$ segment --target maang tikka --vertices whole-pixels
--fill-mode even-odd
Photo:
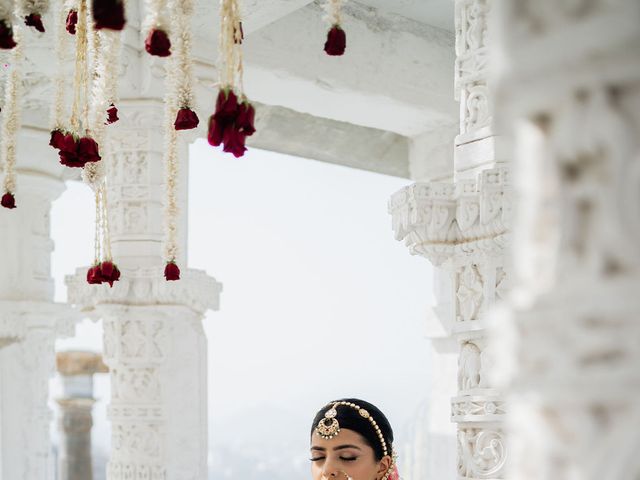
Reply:
[[[373,428],[381,444],[384,456],[388,455],[387,445],[381,430],[377,423],[367,410],[351,402],[340,401],[333,403],[330,409],[326,411],[323,417],[318,423],[315,429],[316,434],[323,438],[328,440],[333,438],[340,433],[340,426],[337,418],[337,406],[345,406],[356,409],[361,416],[369,421]]]

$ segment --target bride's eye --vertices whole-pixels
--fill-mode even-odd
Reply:
[[[326,459],[324,458],[326,457],[317,457],[313,458],[310,458],[310,461],[315,462],[322,460]]]
[[[340,457],[341,460],[346,461],[354,461],[359,457],[355,456],[357,457]]]

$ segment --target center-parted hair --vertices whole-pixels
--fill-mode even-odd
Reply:
[[[358,411],[351,407],[342,405],[337,407],[337,419],[341,429],[347,429],[352,430],[360,434],[373,449],[376,460],[380,461],[384,455],[382,445],[374,428],[369,420],[360,415]],[[317,412],[311,427],[311,435],[315,435],[315,428],[335,402],[347,402],[355,404],[367,410],[380,429],[390,452],[393,444],[393,432],[390,423],[384,414],[374,405],[366,401],[354,398],[337,399],[329,403]]]

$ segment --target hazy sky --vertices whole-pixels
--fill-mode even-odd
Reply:
[[[358,396],[376,404],[387,414],[401,440],[417,408],[424,402],[429,386],[424,320],[431,298],[431,268],[426,260],[410,256],[402,243],[394,240],[386,204],[391,194],[406,184],[407,180],[252,149],[243,159],[228,158],[199,140],[191,149],[189,211],[189,263],[192,268],[204,269],[224,285],[219,312],[210,312],[204,320],[209,343],[210,433],[210,459],[216,470],[211,478],[297,480],[308,468],[308,430],[315,411],[332,398]],[[52,215],[52,234],[56,243],[53,264],[58,300],[65,300],[63,276],[92,260],[93,200],[86,186],[72,183],[66,193],[55,203]],[[84,322],[75,339],[60,341],[57,348],[100,348],[100,325]],[[107,445],[103,401],[96,406],[97,444]],[[109,395],[102,379],[98,386],[102,395]]]

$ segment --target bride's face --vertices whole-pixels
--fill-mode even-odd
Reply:
[[[388,457],[383,458],[380,462],[376,461],[373,449],[366,442],[360,434],[352,430],[342,428],[337,436],[329,440],[324,439],[318,435],[312,433],[310,452],[312,465],[311,469],[313,480],[347,480],[345,474],[353,480],[379,480],[383,475],[386,467],[385,462]]]

